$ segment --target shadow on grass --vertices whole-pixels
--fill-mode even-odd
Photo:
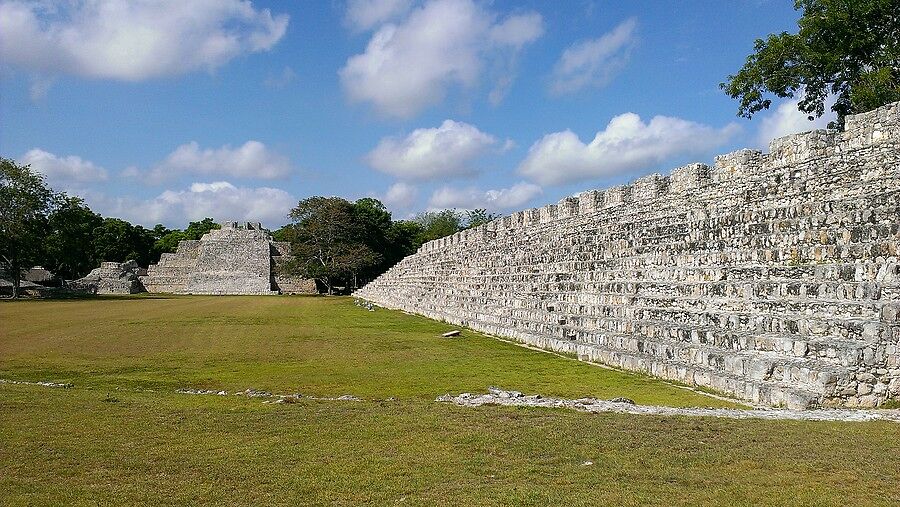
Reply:
[[[173,299],[174,295],[164,294],[151,294],[147,293],[137,294],[113,294],[105,295],[77,293],[55,292],[57,293],[47,294],[41,296],[21,295],[16,300],[9,296],[0,297],[0,302],[31,301],[65,301],[69,300],[73,301],[94,300],[133,300],[156,299]]]

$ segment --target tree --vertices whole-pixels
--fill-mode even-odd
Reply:
[[[365,241],[366,232],[355,205],[341,198],[315,196],[300,201],[290,214],[294,223],[279,230],[279,236],[291,242],[294,261],[286,265],[287,270],[298,275],[315,279],[324,285],[328,293],[332,294],[335,286],[339,283],[349,284],[355,281],[359,273],[381,262],[381,255],[368,246]]]
[[[802,11],[797,35],[784,32],[756,40],[753,54],[749,55],[743,67],[719,86],[731,97],[740,100],[738,115],[750,118],[756,113],[769,108],[772,102],[770,95],[781,98],[799,98],[798,108],[812,119],[824,115],[827,98],[834,95],[835,101],[831,108],[837,115],[836,127],[842,127],[846,115],[867,111],[900,99],[900,3],[896,0],[795,0],[795,9]]]
[[[200,221],[190,222],[187,228],[183,231],[175,229],[171,230],[165,227],[161,224],[157,224],[152,231],[154,242],[151,250],[152,254],[149,260],[150,263],[157,263],[163,253],[171,253],[177,250],[179,242],[183,240],[198,240],[209,231],[222,228],[213,219],[207,217]]]
[[[392,266],[407,256],[415,253],[422,244],[421,239],[423,232],[423,227],[418,223],[413,221],[403,220],[393,222],[387,234],[387,239],[388,247],[384,253],[385,259],[384,264],[386,269]]]
[[[371,265],[363,266],[357,272],[358,279],[353,281],[356,287],[359,282],[365,283],[390,267],[389,260],[393,257],[389,252],[392,248],[389,236],[393,222],[391,215],[382,202],[373,198],[363,198],[353,202],[353,210],[354,222],[358,225],[361,236],[359,240],[363,243],[373,252],[377,253],[379,260]]]
[[[498,219],[500,215],[488,213],[486,209],[481,208],[467,211],[466,214],[466,228],[473,228]]]
[[[419,240],[420,244],[454,234],[462,229],[462,216],[455,210],[449,209],[437,212],[425,212],[419,215],[415,218],[415,222],[419,224],[422,230]]]
[[[146,229],[139,225],[135,226],[123,220],[116,218],[105,218],[100,225],[94,229],[94,253],[97,261],[108,261],[123,262],[127,260],[136,260],[139,265],[147,266],[152,258],[152,251],[155,241],[152,231]]]
[[[172,253],[177,250],[179,242],[185,239],[185,233],[180,230],[170,230],[155,240],[153,247],[153,258],[151,263],[157,263],[163,253]]]
[[[213,230],[222,228],[222,227],[211,218],[207,217],[200,221],[190,222],[187,228],[184,232],[184,239],[191,240],[198,240],[202,238],[202,236]]]
[[[43,265],[64,279],[76,279],[88,273],[97,263],[94,255],[93,240],[94,229],[100,226],[103,220],[101,216],[95,213],[78,197],[70,197],[63,194],[59,196],[58,205],[49,216],[47,235],[44,242],[45,246]]]
[[[54,206],[54,195],[51,189],[46,186],[43,176],[32,171],[29,166],[20,166],[11,160],[0,158],[0,259],[7,268],[13,280],[12,298],[18,298],[22,270],[40,259],[42,255],[49,214]]]

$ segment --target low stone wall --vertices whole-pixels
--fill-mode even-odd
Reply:
[[[382,306],[413,312],[582,358],[706,387],[761,404],[799,408],[818,406],[873,406],[900,395],[900,275],[897,268],[900,227],[900,105],[895,104],[847,119],[845,132],[816,131],[774,140],[768,154],[748,149],[717,157],[714,166],[694,164],[603,191],[590,191],[538,209],[531,209],[428,243],[355,294]]]

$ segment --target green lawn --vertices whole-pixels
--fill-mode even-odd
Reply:
[[[900,426],[890,423],[817,423],[594,415],[557,410],[484,407],[473,409],[433,402],[434,397],[449,392],[483,392],[489,386],[568,397],[629,397],[640,403],[679,406],[723,406],[729,404],[645,377],[604,369],[505,343],[467,331],[461,339],[440,338],[447,325],[397,312],[361,310],[346,298],[278,297],[130,297],[58,301],[0,302],[0,379],[74,383],[72,390],[0,383],[0,505],[238,504],[435,505],[753,505],[900,505]],[[174,393],[179,388],[242,390],[248,388],[323,396],[356,395],[364,401],[310,401],[277,405],[243,397],[193,396]]]

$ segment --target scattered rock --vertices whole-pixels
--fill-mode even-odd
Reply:
[[[485,405],[494,405],[524,407],[563,408],[592,413],[612,412],[639,415],[710,417],[738,419],[795,420],[816,421],[834,421],[857,422],[879,420],[896,422],[900,423],[900,410],[892,409],[869,410],[841,409],[794,410],[790,409],[736,409],[714,408],[679,408],[658,406],[636,405],[633,401],[626,398],[618,398],[611,400],[604,400],[585,398],[575,400],[560,398],[543,398],[538,395],[525,396],[515,391],[507,391],[492,387],[487,394],[480,395],[465,393],[455,396],[448,394],[438,397],[436,401],[470,407],[479,407]]]
[[[28,385],[41,386],[46,387],[57,388],[61,388],[66,389],[74,387],[74,384],[70,383],[59,383],[44,381],[31,382],[29,381],[20,381],[4,379],[0,379],[0,384]]]
[[[613,403],[623,403],[631,405],[635,405],[636,403],[631,399],[624,397],[616,397],[609,400],[609,401]]]

